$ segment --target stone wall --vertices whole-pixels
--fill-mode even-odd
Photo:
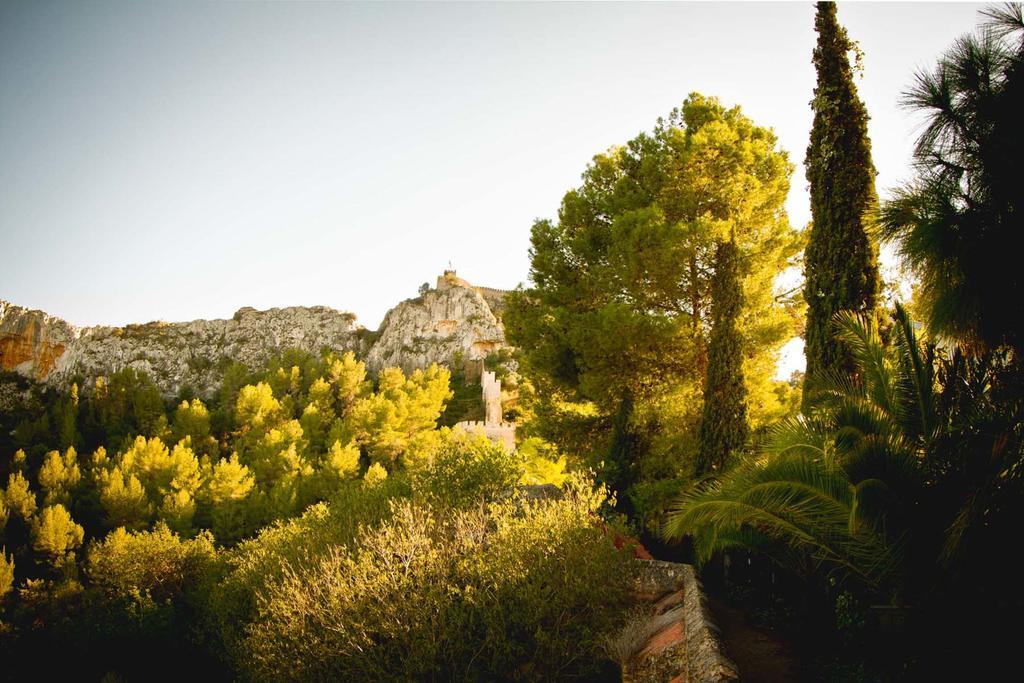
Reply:
[[[706,606],[702,588],[691,565],[651,560],[637,560],[640,568],[635,588],[638,599],[651,607],[641,617],[630,620],[617,640],[620,655],[627,657],[623,667],[623,681],[634,683],[715,683],[738,680],[739,670],[722,653],[721,643]]]
[[[492,441],[503,444],[507,449],[512,450],[515,448],[515,424],[504,422],[496,423],[476,421],[464,421],[455,424],[454,429],[469,433],[482,433]]]
[[[505,298],[509,294],[509,290],[504,290],[493,288],[476,286],[474,288],[483,298],[491,309],[493,313],[499,320],[502,319],[505,309]]]
[[[482,399],[484,406],[485,422],[495,424],[503,422],[503,415],[501,397],[501,382],[496,377],[494,372],[484,370],[481,374]]]

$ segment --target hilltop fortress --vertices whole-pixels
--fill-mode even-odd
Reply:
[[[435,363],[449,365],[461,361],[468,377],[480,377],[485,356],[507,346],[501,319],[505,291],[473,286],[449,270],[437,278],[437,286],[399,304],[388,312],[376,333],[357,324],[355,315],[323,306],[276,308],[261,312],[248,307],[238,310],[232,318],[173,323],[156,322],[120,327],[77,327],[42,311],[29,309],[0,300],[0,367],[55,386],[65,386],[75,380],[87,387],[96,378],[128,367],[148,373],[165,397],[174,397],[186,387],[204,398],[214,393],[230,360],[255,367],[286,348],[298,348],[317,353],[326,348],[337,352],[352,351],[364,361],[372,374],[392,365],[408,371]]]

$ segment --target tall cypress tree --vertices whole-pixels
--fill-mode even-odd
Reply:
[[[742,368],[743,357],[742,340],[736,325],[742,306],[742,293],[739,268],[739,250],[734,240],[718,243],[716,248],[711,286],[711,307],[712,325],[704,390],[703,416],[700,430],[699,451],[696,470],[698,476],[723,467],[731,454],[745,444],[749,432],[746,407],[746,393]]]
[[[868,114],[858,96],[848,55],[856,48],[837,21],[835,3],[818,2],[815,24],[818,40],[812,57],[818,76],[812,104],[814,119],[805,163],[810,189],[813,221],[805,254],[805,298],[808,305],[805,350],[807,362],[803,399],[805,409],[819,378],[829,373],[849,371],[852,367],[849,354],[835,338],[831,328],[832,317],[840,310],[852,310],[873,314],[878,304],[880,286],[877,245],[867,229],[878,202],[874,180],[875,176],[867,128]]]

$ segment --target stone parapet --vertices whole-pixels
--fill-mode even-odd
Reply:
[[[465,421],[454,424],[454,429],[469,433],[482,433],[488,438],[493,441],[502,443],[507,448],[512,451],[515,447],[515,425],[507,422],[493,423],[478,421]]]
[[[712,623],[700,583],[691,565],[652,560],[638,560],[640,568],[635,586],[638,597],[649,605],[643,616],[633,618],[614,641],[624,661],[622,668],[622,680],[632,683],[715,683],[738,680],[739,675],[737,667],[723,655],[717,629]]]

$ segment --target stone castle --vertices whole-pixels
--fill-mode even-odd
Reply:
[[[496,377],[494,372],[483,370],[480,379],[485,418],[483,422],[477,421],[466,421],[457,423],[454,428],[470,433],[481,432],[491,440],[502,444],[507,448],[511,450],[515,448],[515,424],[504,421],[502,409],[501,390],[501,382]]]

